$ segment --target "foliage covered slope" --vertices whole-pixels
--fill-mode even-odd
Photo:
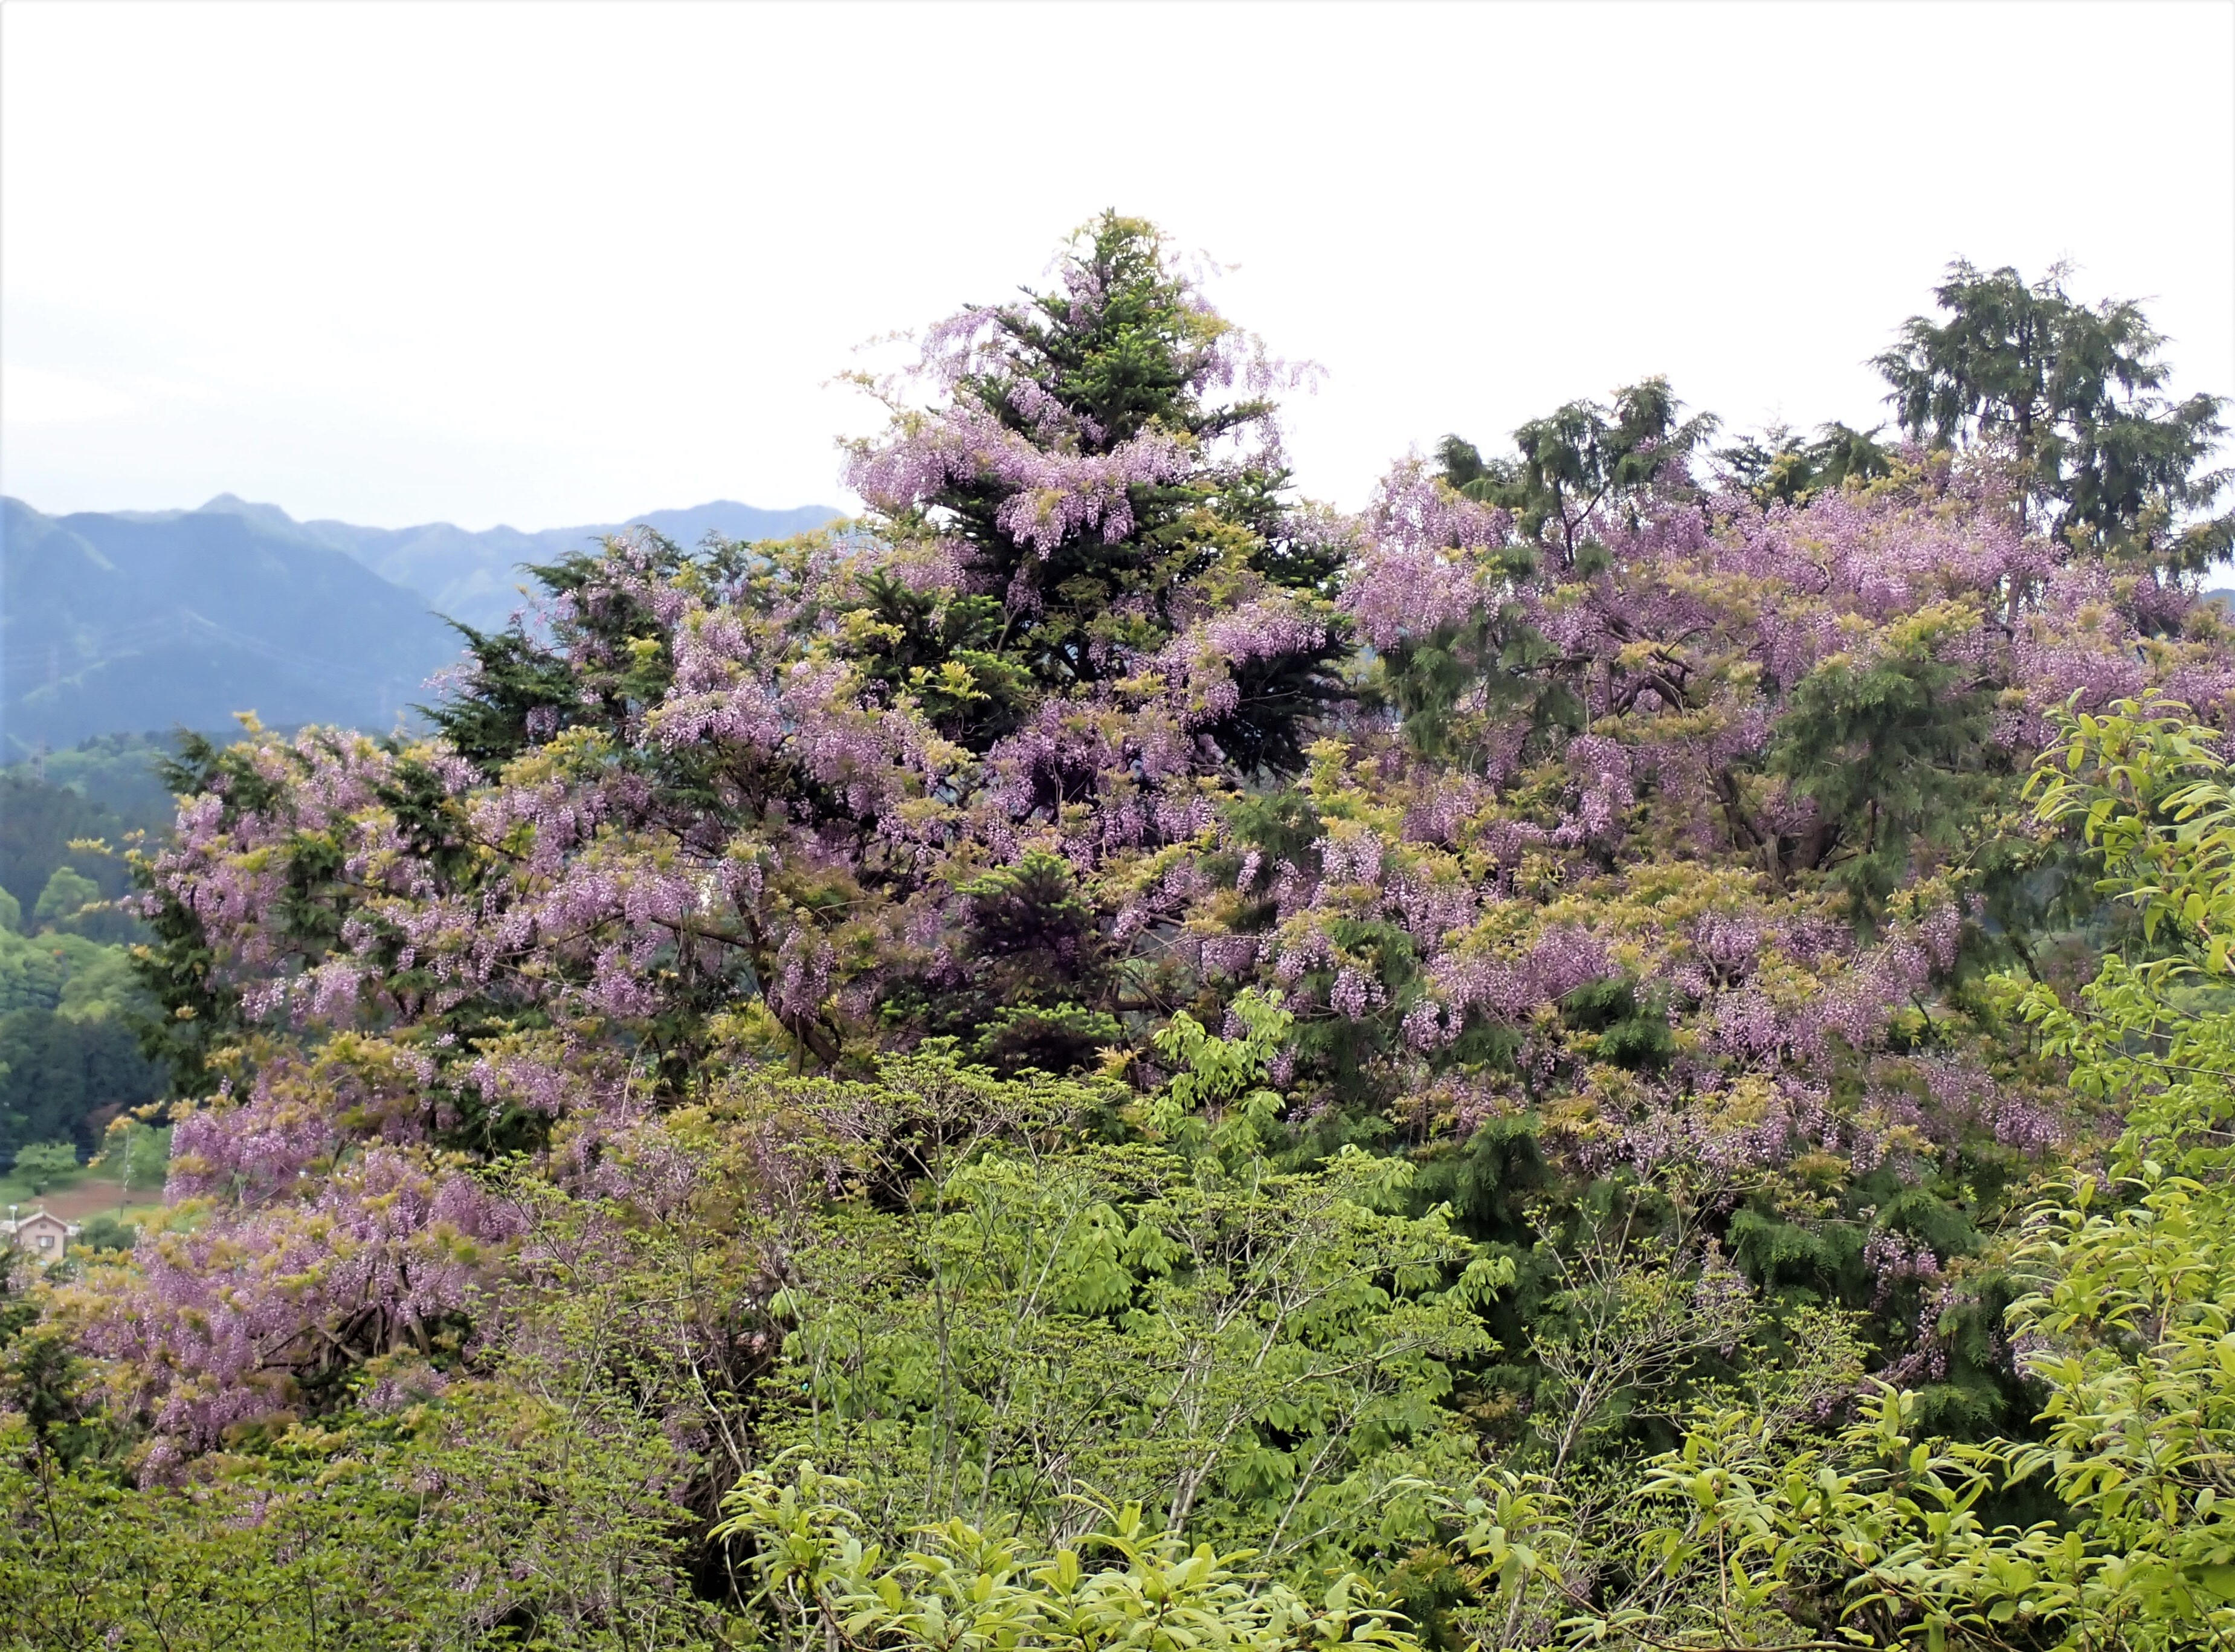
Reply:
[[[109,1123],[159,1099],[167,1089],[164,1071],[142,1052],[141,1029],[153,1006],[128,948],[146,933],[127,908],[132,878],[120,820],[74,790],[13,773],[0,776],[0,1171],[12,1165],[26,1146],[65,1144],[69,1157],[82,1161],[102,1149]]]
[[[849,473],[875,515],[849,534],[689,551],[643,534],[545,567],[545,628],[488,636],[424,741],[314,730],[184,754],[177,839],[145,865],[161,1047],[178,1080],[170,1226],[122,1258],[38,1287],[11,1350],[23,1475],[49,1518],[11,1539],[22,1600],[82,1568],[82,1622],[168,1641],[137,1574],[187,1622],[242,1612],[313,1644],[2109,1644],[2206,1609],[2107,1577],[2091,1375],[2055,1349],[2122,1344],[2062,1238],[2071,1174],[2148,1126],[2133,1105],[2157,1080],[2077,1030],[2128,959],[2173,1015],[2179,960],[2221,970],[2209,859],[2167,921],[2138,919],[2111,826],[2133,790],[2024,792],[2044,751],[2097,783],[2107,726],[2068,719],[2155,695],[2205,720],[2179,761],[2202,765],[2235,691],[2235,636],[2185,577],[2214,489],[2189,466],[2077,515],[2107,415],[2207,435],[2216,409],[2066,396],[2056,455],[2002,440],[1970,285],[1949,289],[1969,351],[1902,370],[1984,384],[1936,446],[1841,431],[1725,449],[1655,381],[1531,422],[1504,459],[1458,440],[1398,464],[1355,520],[1293,500],[1270,397],[1295,377],[1212,310],[1145,225],[1107,216],[1081,233],[1053,290],[935,326]],[[173,1509],[203,1498],[164,1544],[101,1536],[97,1508]],[[358,1545],[396,1583],[377,1608],[324,1547]]]

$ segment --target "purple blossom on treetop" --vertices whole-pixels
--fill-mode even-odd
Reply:
[[[1122,542],[1134,529],[1132,492],[1180,480],[1192,469],[1190,451],[1177,440],[1153,429],[1103,453],[1052,452],[1003,426],[986,410],[961,406],[940,423],[927,423],[885,449],[858,456],[848,469],[848,482],[877,508],[895,515],[934,506],[959,484],[993,488],[1006,495],[993,516],[1001,533],[1045,560],[1063,541],[1091,528],[1107,543]]]
[[[1273,406],[1261,393],[1291,377],[1213,311],[1146,225],[1106,216],[1082,230],[1052,291],[1006,306],[977,306],[933,331],[914,376],[885,390],[895,417],[885,438],[855,444],[849,480],[885,517],[895,548],[936,545],[956,597],[995,597],[1006,613],[1005,650],[1043,694],[1063,695],[1151,670],[1162,650],[1196,622],[1247,610],[1251,600],[1288,591],[1285,633],[1237,620],[1182,651],[1189,660],[1230,639],[1255,646],[1229,658],[1235,684],[1182,697],[1222,758],[1244,767],[1294,765],[1293,727],[1334,692],[1325,666],[1340,651],[1324,625],[1294,606],[1316,600],[1336,554],[1322,519],[1290,512]],[[911,381],[934,391],[929,409],[903,405]],[[1242,400],[1216,399],[1240,386]]]
[[[1466,500],[1439,482],[1417,456],[1396,468],[1380,484],[1365,517],[1364,551],[1347,583],[1342,604],[1364,641],[1379,649],[1462,623],[1495,595],[1496,583],[1482,560],[1507,543],[1512,526],[1510,515]]]

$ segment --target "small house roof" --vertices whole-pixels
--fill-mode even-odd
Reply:
[[[80,1231],[80,1225],[56,1216],[41,1207],[26,1215],[0,1219],[0,1234],[13,1236],[27,1229],[43,1227],[52,1227],[59,1229],[67,1236],[73,1236]]]

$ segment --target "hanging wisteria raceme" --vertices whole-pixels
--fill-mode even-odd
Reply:
[[[305,1376],[350,1367],[372,1355],[404,1348],[426,1356],[468,1307],[488,1262],[521,1230],[518,1215],[463,1167],[377,1146],[327,1175],[303,1196],[239,1208],[198,1229],[152,1237],[138,1255],[136,1277],[80,1292],[70,1308],[85,1346],[107,1358],[147,1411],[155,1444],[144,1465],[150,1476],[167,1474],[185,1454],[213,1447],[229,1426],[285,1408]],[[421,1380],[440,1385],[431,1369]]]
[[[1317,1004],[1332,1047],[1460,1062],[1487,1054],[1515,1111],[1542,1108],[1549,1072],[1587,1142],[1634,1118],[1714,1114],[1746,1073],[1812,1078],[1863,1059],[1865,1100],[1848,1118],[1747,1127],[1779,1161],[1821,1147],[1861,1159],[1919,1103],[2034,1151],[2058,1139],[2053,1104],[2007,1096],[1958,1110],[1909,1064],[1864,1059],[1885,1043],[1964,1035],[1925,1008],[1958,974],[1960,954],[2023,927],[2036,861],[1986,867],[1957,817],[2000,824],[2055,711],[2156,689],[2224,720],[2235,685],[2223,616],[2144,570],[2120,569],[2023,534],[1995,475],[1916,453],[1885,483],[1768,508],[1684,488],[1589,523],[1596,564],[1567,572],[1521,541],[1510,517],[1457,495],[1414,461],[1395,470],[1365,519],[1342,606],[1375,657],[1365,680],[1370,706],[1323,747],[1307,786],[1318,862],[1262,836],[1239,856],[1241,895],[1257,896],[1268,957],[1308,1028]],[[1587,983],[1616,980],[1666,1035],[1542,1019]],[[1203,967],[1218,974],[1248,954],[1203,934]]]

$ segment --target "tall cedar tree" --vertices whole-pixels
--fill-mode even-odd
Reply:
[[[2074,535],[2186,572],[2199,571],[2235,547],[2235,513],[2210,514],[2235,473],[2203,468],[2224,430],[2225,397],[2199,392],[2176,403],[2162,393],[2171,372],[2160,352],[2166,341],[2133,300],[2076,303],[2065,290],[2066,266],[2030,284],[2010,266],[1986,272],[1958,260],[1934,294],[1944,320],[1910,318],[1895,345],[1874,359],[1891,387],[1887,400],[1912,438],[1955,446],[1985,440],[2005,442],[2020,467],[2026,501],[2058,538]]]

